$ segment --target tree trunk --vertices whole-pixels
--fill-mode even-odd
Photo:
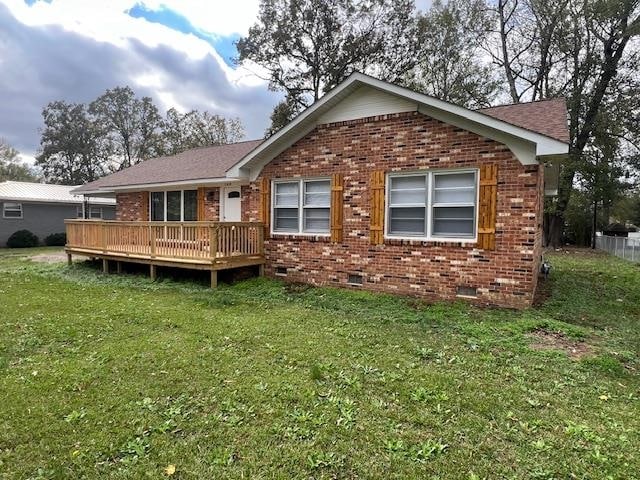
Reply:
[[[562,246],[562,242],[564,227],[564,212],[555,212],[549,214],[549,219],[548,242],[548,246],[555,248],[559,248]]]

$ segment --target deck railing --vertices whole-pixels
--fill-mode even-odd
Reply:
[[[94,251],[105,255],[132,256],[200,261],[210,261],[214,263],[222,259],[247,257],[263,255],[264,233],[263,224],[255,222],[143,222],[80,220],[66,220],[67,248]]]

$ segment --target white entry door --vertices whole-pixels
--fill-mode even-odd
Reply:
[[[239,186],[237,187],[226,187],[222,188],[223,200],[223,210],[222,208],[223,216],[222,221],[229,222],[237,222],[241,221],[241,191]]]

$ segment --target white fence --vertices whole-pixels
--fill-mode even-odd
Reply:
[[[621,258],[635,262],[640,262],[640,238],[631,238],[608,236],[596,236],[596,247]]]

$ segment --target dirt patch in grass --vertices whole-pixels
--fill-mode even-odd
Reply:
[[[553,248],[546,248],[545,253],[563,254],[569,256],[576,256],[582,258],[600,258],[605,257],[609,254],[603,250],[593,249],[586,247],[564,246],[564,247],[555,249]]]
[[[29,257],[29,259],[35,262],[44,263],[59,263],[67,261],[67,255],[63,252],[57,252],[55,253],[50,253],[40,254]]]
[[[526,335],[532,340],[530,347],[535,350],[559,350],[565,353],[572,359],[581,359],[590,356],[594,354],[594,348],[590,345],[582,341],[572,339],[560,332],[555,332],[544,329],[538,329]]]

